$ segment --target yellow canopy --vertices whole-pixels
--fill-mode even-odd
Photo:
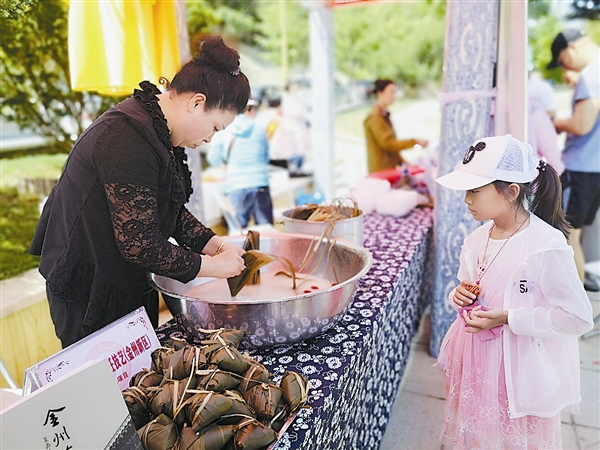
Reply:
[[[179,51],[174,0],[69,0],[69,31],[68,35],[71,82],[71,89],[81,91],[96,91],[102,94],[113,95],[130,95],[142,80],[147,80],[156,83],[161,75],[171,80],[181,66]]]

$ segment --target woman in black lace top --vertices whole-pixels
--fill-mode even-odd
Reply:
[[[145,80],[131,97],[104,113],[81,135],[71,151],[60,179],[45,204],[30,250],[32,254],[41,255],[40,272],[45,278],[50,311],[57,335],[64,348],[141,306],[145,307],[155,327],[158,321],[158,293],[150,288],[145,275],[150,272],[187,282],[198,276],[227,277],[239,274],[244,267],[243,249],[228,243],[198,221],[184,206],[192,192],[190,175],[183,147],[195,148],[229,125],[246,106],[250,93],[249,81],[239,70],[239,54],[224,44],[220,37],[211,37],[204,40],[199,54],[175,75],[164,94]],[[172,236],[179,245],[168,242]]]

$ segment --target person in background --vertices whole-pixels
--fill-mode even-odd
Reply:
[[[563,68],[563,70],[562,77],[565,83],[568,87],[573,88],[576,86],[579,79],[579,72],[578,72],[571,70],[567,70]]]
[[[561,208],[561,184],[555,169],[534,157],[532,147],[508,135],[485,138],[475,141],[456,170],[435,180],[448,189],[465,191],[465,202],[475,221],[485,223],[464,239],[457,277],[460,283],[449,295],[449,304],[459,313],[442,341],[438,362],[446,377],[445,419],[441,435],[446,448],[481,449],[529,448],[554,450],[562,448],[561,431],[561,410],[569,406],[573,413],[581,400],[578,337],[593,328],[592,307],[578,277],[571,247],[567,245],[568,226]]]
[[[574,89],[571,116],[563,119],[555,118],[553,122],[558,133],[567,132],[562,158],[566,169],[561,178],[563,186],[563,203],[567,219],[573,228],[569,241],[574,250],[579,275],[583,282],[585,278],[585,259],[581,244],[583,226],[592,224],[600,205],[600,48],[580,29],[566,29],[557,35],[551,46],[552,60],[548,65],[548,69],[562,66],[565,71],[573,71],[579,75]]]
[[[376,97],[376,103],[364,121],[364,125],[367,144],[367,154],[368,172],[372,173],[395,168],[402,164],[403,160],[400,153],[402,150],[409,149],[417,145],[424,147],[428,146],[428,141],[424,139],[416,139],[398,140],[390,119],[390,113],[387,108],[395,101],[397,88],[394,82],[388,79],[379,79],[374,82],[373,92]]]
[[[556,112],[556,96],[550,83],[543,79],[539,71],[534,70],[530,73],[527,86],[528,92],[528,105],[529,109],[528,120],[528,142],[534,150],[536,157],[545,159],[556,170],[559,175],[563,173],[564,169],[564,165],[561,158],[561,152],[558,146],[558,136],[552,120]]]
[[[268,178],[269,148],[266,131],[254,122],[258,104],[251,98],[244,113],[237,116],[231,126],[223,133],[215,139],[207,157],[209,164],[216,166],[226,164],[226,169],[224,193],[228,197],[236,211],[239,224],[242,228],[246,227],[252,217],[256,225],[267,224],[273,224],[273,210]]]
[[[527,82],[528,97],[538,99],[546,113],[552,118],[554,118],[556,113],[557,107],[556,95],[552,86],[548,81],[543,78],[541,72],[538,70],[533,70],[529,73],[528,84]]]
[[[287,168],[291,175],[302,175],[302,171],[305,157],[311,149],[309,122],[307,107],[301,97],[300,86],[297,81],[292,80],[287,83],[281,99],[274,122],[275,127],[270,140],[270,157],[272,165]]]
[[[599,269],[600,265],[600,207],[597,212],[594,220],[591,225],[585,225],[582,227],[581,238],[582,251],[584,256],[585,266],[584,286],[586,290],[594,292],[600,291],[600,273]],[[579,72],[568,70],[563,67],[563,81],[571,88],[575,88],[579,79]],[[591,271],[587,270],[589,263],[592,267]]]
[[[199,277],[225,278],[237,275],[244,269],[243,250],[220,237],[197,220],[184,206],[192,192],[190,172],[185,162],[184,147],[196,148],[232,123],[236,115],[245,109],[250,93],[249,81],[240,71],[238,53],[225,45],[220,37],[208,37],[202,42],[199,54],[179,70],[163,94],[152,82],[144,81],[131,97],[111,108],[91,124],[74,144],[61,176],[45,204],[30,249],[31,254],[41,255],[39,270],[46,280],[46,292],[57,336],[66,347],[140,307],[145,307],[154,327],[158,327],[158,293],[151,288],[146,278],[149,272],[172,278],[184,283]],[[169,242],[174,238],[178,245]]]

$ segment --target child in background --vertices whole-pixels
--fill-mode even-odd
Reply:
[[[579,351],[577,338],[593,327],[591,305],[578,276],[571,247],[567,245],[568,226],[561,207],[561,185],[555,170],[544,162],[535,158],[531,146],[506,135],[486,138],[474,142],[455,171],[437,179],[438,183],[450,189],[466,191],[465,201],[475,221],[488,221],[465,239],[461,252],[458,276],[461,284],[449,294],[450,305],[460,313],[446,334],[440,350],[439,363],[446,376],[446,416],[441,435],[448,447],[464,449],[478,448],[493,449],[515,448],[562,449],[560,411],[566,407],[576,408],[580,401]]]

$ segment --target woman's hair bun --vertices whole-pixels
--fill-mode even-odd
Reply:
[[[239,69],[239,53],[225,44],[220,36],[207,36],[201,41],[199,54],[194,58],[194,62],[199,65],[211,67],[219,71],[228,72],[233,72]]]
[[[240,70],[238,52],[227,46],[219,36],[210,36],[203,39],[200,45],[199,54],[195,56],[193,60],[185,64],[174,76],[168,89],[176,94],[201,93],[206,96],[205,110],[209,111],[215,108],[241,113],[245,110],[250,94],[250,87],[248,79]]]

